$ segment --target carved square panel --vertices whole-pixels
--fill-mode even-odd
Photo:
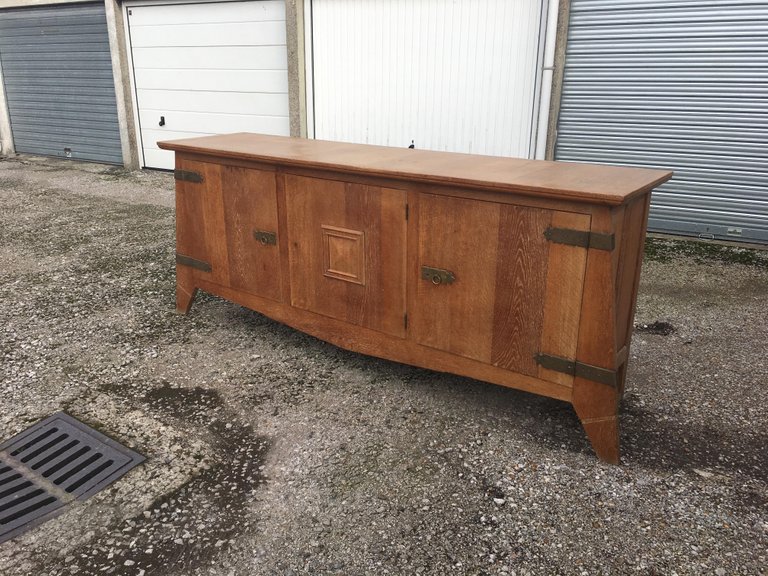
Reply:
[[[325,225],[321,225],[322,230],[323,242],[324,276],[361,285],[365,285],[366,254],[365,249],[365,237],[364,232]]]

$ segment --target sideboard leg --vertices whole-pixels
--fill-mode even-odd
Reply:
[[[178,313],[185,314],[189,312],[195,297],[197,293],[197,289],[194,285],[189,271],[185,269],[181,270],[177,267],[176,303],[176,309]]]
[[[619,442],[619,428],[618,407],[620,396],[618,390],[602,384],[586,381],[576,378],[574,389],[573,405],[596,454],[602,460],[611,464],[618,464],[620,459]]]
[[[176,297],[176,309],[178,313],[185,314],[189,312],[197,292],[197,288],[187,289],[177,284]]]

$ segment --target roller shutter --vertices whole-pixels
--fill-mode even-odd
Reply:
[[[768,243],[768,19],[768,3],[764,0],[723,0],[716,2],[697,0],[572,0],[563,91],[556,145],[556,159],[668,168],[675,170],[674,178],[653,192],[649,229],[653,231]]]
[[[0,10],[0,59],[14,143],[17,152],[68,157],[85,160],[119,164],[123,162],[112,68],[104,4],[78,4],[16,9]]]

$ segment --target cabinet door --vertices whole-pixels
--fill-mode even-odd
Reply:
[[[358,325],[401,337],[405,337],[405,261],[406,239],[406,195],[405,191],[286,174],[285,183],[288,229],[291,300],[293,306]]]
[[[281,239],[278,229],[277,195],[275,173],[270,171],[224,166],[221,172],[221,186],[225,224],[229,274],[229,281],[232,288],[279,301],[282,293],[280,251],[279,247]]]
[[[565,253],[559,248],[554,249],[544,235],[548,227],[566,221],[572,226],[588,229],[590,219],[588,215],[566,213],[543,209],[420,194],[417,207],[418,254],[410,273],[414,280],[411,337],[419,343],[528,375],[561,381],[564,375],[548,374],[542,376],[534,356],[542,351],[573,358],[576,348],[586,249],[569,246]],[[438,270],[451,273],[441,279]],[[568,267],[569,275],[561,274],[563,266]],[[560,260],[555,267],[552,259]]]
[[[229,283],[226,244],[224,237],[224,223],[223,206],[221,200],[221,166],[215,164],[188,160],[177,154],[176,169],[188,175],[187,179],[178,179],[176,183],[176,248],[178,265],[188,267],[193,277],[225,285]]]
[[[182,265],[186,262],[193,267],[195,276],[218,284],[276,300],[281,298],[280,256],[278,247],[276,182],[274,172],[185,160],[177,160],[177,168],[199,176],[200,182],[180,180],[177,184],[177,249]]]

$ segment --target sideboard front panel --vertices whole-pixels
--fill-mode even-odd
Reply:
[[[193,175],[192,179],[182,179],[177,181],[176,207],[177,231],[177,262],[179,258],[194,276],[223,285],[229,285],[229,275],[225,229],[224,212],[221,193],[222,183],[221,179],[222,165],[188,160],[184,158],[177,158],[176,168],[183,173]]]
[[[417,268],[411,272],[415,282],[415,300],[410,307],[412,320],[411,337],[418,343],[487,363],[491,362],[493,347],[493,321],[496,283],[496,263],[498,255],[498,231],[500,219],[500,205],[490,203],[424,194],[418,194],[418,245]]]
[[[412,337],[419,343],[534,377],[540,376],[536,356],[541,351],[542,332],[545,320],[551,244],[544,234],[561,213],[550,210],[421,194],[418,201],[418,283],[412,308]],[[575,301],[580,301],[582,283],[578,275],[572,280],[558,277],[556,281],[566,283],[559,290]],[[577,335],[569,326],[578,322],[578,314],[575,319],[568,319],[569,327],[564,333],[575,351]],[[447,282],[430,276],[430,269],[447,271],[453,278]]]
[[[288,229],[291,305],[364,327],[401,337],[405,337],[406,193],[400,190],[286,174],[285,183]]]
[[[230,280],[230,287],[275,300],[281,300],[281,265],[279,243],[282,239],[279,231],[275,173],[270,171],[223,166],[221,175],[222,191]]]

